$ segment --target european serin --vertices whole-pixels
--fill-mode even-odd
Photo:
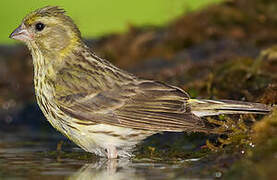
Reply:
[[[226,113],[230,114],[243,113],[266,113],[270,111],[270,107],[262,104],[223,100],[204,100],[190,99],[188,94],[179,88],[156,81],[141,79],[118,68],[107,61],[96,56],[84,43],[79,30],[70,17],[66,16],[64,10],[58,7],[47,6],[28,14],[23,20],[21,24],[9,37],[25,42],[30,50],[33,58],[34,70],[34,82],[37,101],[46,118],[53,126],[86,151],[110,158],[125,157],[131,156],[134,146],[150,135],[164,131],[179,132],[209,132],[200,117]]]

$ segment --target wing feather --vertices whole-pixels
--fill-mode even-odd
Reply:
[[[204,126],[201,119],[190,112],[190,109],[187,105],[187,101],[189,97],[184,91],[176,87],[153,81],[135,79],[127,83],[125,82],[119,85],[110,85],[109,88],[101,89],[99,91],[95,91],[96,88],[89,88],[93,85],[87,85],[80,88],[81,92],[74,94],[68,81],[65,83],[60,83],[56,86],[62,90],[60,94],[56,89],[56,95],[54,98],[61,111],[72,117],[78,122],[84,124],[108,124],[117,126],[142,129],[146,130],[163,131],[176,131],[195,130]],[[63,72],[63,79],[65,76],[69,72]],[[86,76],[86,75],[81,73],[83,80]],[[74,72],[76,76],[79,73]]]

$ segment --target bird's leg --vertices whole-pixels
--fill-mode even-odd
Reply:
[[[116,159],[118,156],[116,147],[111,145],[112,146],[109,146],[105,149],[107,149],[107,155],[108,159]]]

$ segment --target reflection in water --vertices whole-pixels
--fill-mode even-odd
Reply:
[[[184,164],[180,165],[164,164],[160,163],[138,162],[132,162],[131,160],[125,159],[114,160],[100,159],[99,161],[91,164],[87,164],[83,166],[75,173],[71,175],[68,179],[73,180],[128,180],[132,179],[137,180],[151,180],[156,179],[154,180],[169,179],[174,179],[187,176],[184,170],[186,167]]]
[[[68,178],[71,180],[130,180],[128,179],[144,180],[145,178],[136,173],[135,169],[131,167],[131,163],[129,160],[125,159],[115,160],[114,158],[113,160],[101,159],[101,160],[95,163],[89,164],[84,165],[83,167],[71,176]]]

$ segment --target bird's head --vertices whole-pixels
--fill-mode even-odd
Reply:
[[[10,38],[22,41],[26,43],[31,49],[37,48],[44,53],[50,52],[54,53],[58,53],[61,55],[65,54],[72,49],[76,45],[81,43],[81,35],[79,30],[70,17],[66,15],[64,10],[56,6],[48,6],[36,10],[27,15],[22,21],[19,27],[17,28],[11,33]]]

